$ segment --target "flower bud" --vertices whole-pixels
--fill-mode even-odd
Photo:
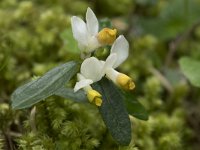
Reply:
[[[115,40],[116,40],[117,30],[115,29],[104,28],[98,33],[97,38],[100,44],[105,45],[112,45]]]
[[[94,103],[98,106],[101,106],[102,102],[102,95],[98,92],[95,90],[91,89],[87,91],[87,96],[88,100],[92,103]]]
[[[121,87],[127,90],[133,90],[135,88],[135,84],[134,83],[130,77],[124,74],[120,73],[117,77],[116,79],[116,83]]]

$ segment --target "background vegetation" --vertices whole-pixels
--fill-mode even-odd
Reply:
[[[0,0],[0,130],[0,149],[45,150],[63,149],[76,150],[177,150],[198,150],[200,141],[200,97],[199,88],[194,87],[188,83],[179,68],[178,60],[183,56],[189,56],[195,59],[200,59],[200,22],[199,18],[200,10],[200,0],[84,0],[45,0],[41,1],[37,0],[28,1],[18,0]],[[81,104],[65,99],[59,97],[53,96],[29,109],[19,110],[12,110],[10,106],[10,96],[16,88],[34,77],[40,76],[53,67],[57,65],[72,59],[79,60],[79,52],[72,42],[71,36],[70,17],[73,15],[85,16],[85,12],[88,6],[94,10],[98,18],[110,18],[114,27],[118,29],[119,33],[125,35],[130,43],[130,55],[128,60],[118,69],[121,71],[130,75],[134,80],[137,88],[133,91],[133,95],[143,103],[148,111],[150,116],[149,121],[141,121],[131,117],[133,138],[131,144],[127,147],[118,146],[112,139],[103,122],[95,106],[88,104]],[[75,84],[73,80],[70,85]]]

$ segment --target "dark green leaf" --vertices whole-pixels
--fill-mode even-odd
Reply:
[[[59,89],[55,92],[55,95],[63,97],[69,99],[79,102],[87,102],[87,98],[86,95],[83,90],[80,90],[75,93],[74,93],[73,89],[63,87]]]
[[[128,92],[124,92],[124,95],[123,93],[125,104],[129,114],[139,119],[144,120],[148,120],[148,114],[146,110],[142,104],[138,102],[140,101],[136,100],[132,94]]]
[[[184,57],[180,59],[179,62],[181,69],[182,70],[184,74],[194,86],[200,87],[200,61],[197,61],[191,58],[188,57]]]
[[[59,66],[49,71],[43,76],[24,85],[20,87],[14,91],[11,97],[12,105],[12,107],[16,109],[20,109],[32,106],[34,104],[54,94],[55,91],[64,86],[78,70],[78,65],[76,62],[72,61],[67,63],[66,63]]]
[[[94,85],[94,89],[95,89],[101,93],[103,98],[103,102],[101,107],[99,107],[100,112],[105,123],[112,136],[118,144],[123,145],[129,145],[129,144],[131,140],[131,126],[129,116],[123,104],[123,99],[119,91],[112,82],[105,78],[103,79]]]

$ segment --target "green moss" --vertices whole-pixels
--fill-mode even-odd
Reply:
[[[161,0],[157,1],[135,1],[127,0],[123,1],[105,0],[90,1],[84,0],[58,0],[54,1],[46,0],[41,1],[37,0],[32,1],[14,0],[1,0],[0,5],[0,111],[0,149],[11,148],[8,143],[8,136],[12,145],[17,149],[28,150],[52,150],[56,149],[85,150],[161,150],[178,149],[194,150],[192,141],[191,139],[199,136],[187,124],[188,120],[192,125],[199,120],[195,120],[189,115],[194,109],[187,103],[196,103],[200,97],[198,89],[192,88],[178,73],[177,59],[183,55],[191,56],[197,59],[200,58],[199,26],[192,33],[193,36],[184,40],[179,44],[177,49],[171,59],[170,64],[166,64],[166,58],[169,54],[169,45],[173,38],[166,39],[162,39],[156,34],[150,34],[141,26],[137,24],[137,19],[143,16],[149,17],[158,16],[162,13],[171,2]],[[136,84],[136,88],[133,92],[134,96],[147,108],[150,114],[150,119],[146,122],[131,118],[132,126],[132,133],[133,137],[131,143],[128,147],[123,147],[116,144],[105,126],[97,108],[90,104],[81,104],[75,103],[70,100],[62,99],[58,97],[51,97],[44,101],[36,105],[36,113],[31,115],[32,108],[24,110],[12,110],[10,106],[10,96],[15,88],[36,76],[40,76],[53,67],[63,62],[74,59],[79,59],[79,54],[73,53],[67,50],[64,39],[60,36],[66,29],[70,30],[70,16],[75,15],[85,17],[85,11],[88,6],[95,8],[98,17],[111,17],[125,16],[120,21],[125,21],[128,26],[123,34],[127,37],[130,43],[130,55],[128,59],[118,70],[131,76]],[[169,92],[159,78],[149,70],[155,68],[169,83],[173,90]],[[162,28],[162,34],[166,36],[168,32]],[[159,28],[154,27],[152,31],[159,31]],[[177,33],[173,29],[173,35],[182,35]],[[174,70],[174,74],[169,72],[169,69]],[[145,26],[149,27],[150,25],[147,21]],[[73,85],[72,81],[69,85]],[[196,105],[197,109],[200,105]],[[170,74],[169,77],[166,72]]]

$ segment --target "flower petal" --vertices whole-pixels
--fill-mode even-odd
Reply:
[[[115,53],[111,53],[107,58],[104,64],[103,70],[104,74],[108,68],[109,69],[113,68],[114,65],[117,59],[117,54]]]
[[[86,24],[81,18],[75,16],[74,15],[71,19],[72,30],[74,38],[81,44],[84,45],[86,45],[88,40],[86,39],[88,39],[88,35],[87,31],[88,33],[87,29]]]
[[[118,66],[124,62],[127,58],[129,53],[129,46],[128,42],[123,35],[120,35],[116,40],[113,45],[111,49],[111,54],[114,53],[118,54],[117,55],[117,59],[113,67],[114,68],[118,67]]]
[[[91,35],[91,36],[95,36],[98,32],[99,26],[98,21],[93,11],[88,7],[87,9],[86,16],[87,27],[88,31]]]
[[[114,69],[112,68],[108,69],[106,71],[106,77],[113,81],[116,85],[117,84],[116,79],[117,81],[117,78],[120,73]]]
[[[90,57],[90,58],[85,59],[82,64],[81,67],[81,73],[85,78],[93,80],[93,82],[99,81],[104,75],[102,72],[103,65],[98,59],[94,57]]]
[[[84,80],[85,78],[82,74],[78,73],[77,72],[77,77],[78,81]]]
[[[86,87],[93,83],[93,81],[89,79],[82,79],[84,80],[80,80],[79,82],[76,82],[76,84],[74,88],[74,92],[76,92],[82,88]]]

